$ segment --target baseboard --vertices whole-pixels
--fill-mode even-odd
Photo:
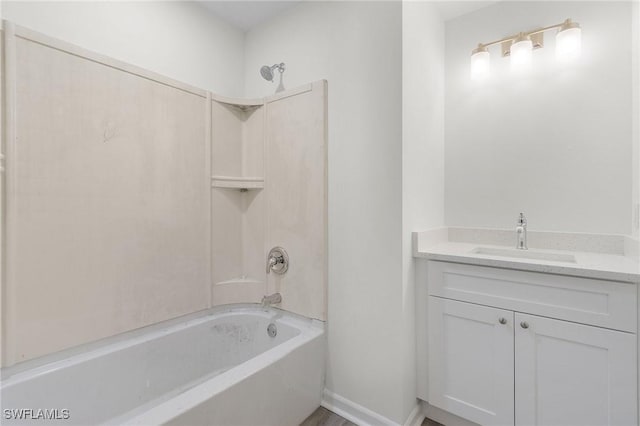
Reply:
[[[323,395],[321,406],[360,426],[419,426],[424,418],[421,408],[417,403],[405,423],[402,425],[391,420],[350,400],[325,389]]]
[[[424,415],[430,419],[435,421],[445,426],[480,426],[474,423],[431,405],[426,402],[421,401],[421,411]]]
[[[405,422],[403,426],[420,426],[425,418],[426,417],[424,413],[420,404],[417,402],[414,408]]]

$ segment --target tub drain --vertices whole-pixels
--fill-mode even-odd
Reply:
[[[275,324],[274,323],[270,323],[267,328],[267,332],[269,336],[273,338],[274,337],[277,335],[277,328]]]

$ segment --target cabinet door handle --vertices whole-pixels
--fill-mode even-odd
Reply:
[[[500,318],[499,319],[499,323],[504,325],[504,324],[508,323],[507,322],[506,318],[502,317]]]
[[[524,321],[520,323],[520,326],[524,329],[525,329],[529,328],[529,324],[525,321]]]

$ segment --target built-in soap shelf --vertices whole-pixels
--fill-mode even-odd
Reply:
[[[217,102],[245,111],[255,110],[256,109],[262,107],[265,103],[264,99],[246,99],[234,98],[213,94],[212,95],[212,99]]]
[[[260,303],[266,292],[266,282],[244,276],[240,277],[215,283],[212,288],[212,305],[217,305],[243,303]]]
[[[235,189],[258,190],[264,188],[264,177],[248,177],[226,176],[212,176],[212,187],[221,188]]]
[[[246,100],[214,96],[211,103],[211,122],[212,150],[211,154],[212,262],[212,305],[247,302],[259,302],[265,293],[265,194],[264,163],[265,137],[265,105],[263,99]]]
[[[220,286],[220,285],[241,284],[264,284],[264,281],[247,277],[239,277],[235,278],[215,283],[215,285]]]

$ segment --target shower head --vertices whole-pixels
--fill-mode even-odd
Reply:
[[[260,72],[263,78],[268,81],[273,81],[273,72],[272,68],[266,65],[264,65],[263,67],[262,65]]]
[[[284,62],[279,64],[274,64],[272,67],[265,65],[261,67],[260,72],[263,78],[268,81],[273,82],[274,74],[274,72],[277,68],[282,74],[285,70],[285,66]]]

